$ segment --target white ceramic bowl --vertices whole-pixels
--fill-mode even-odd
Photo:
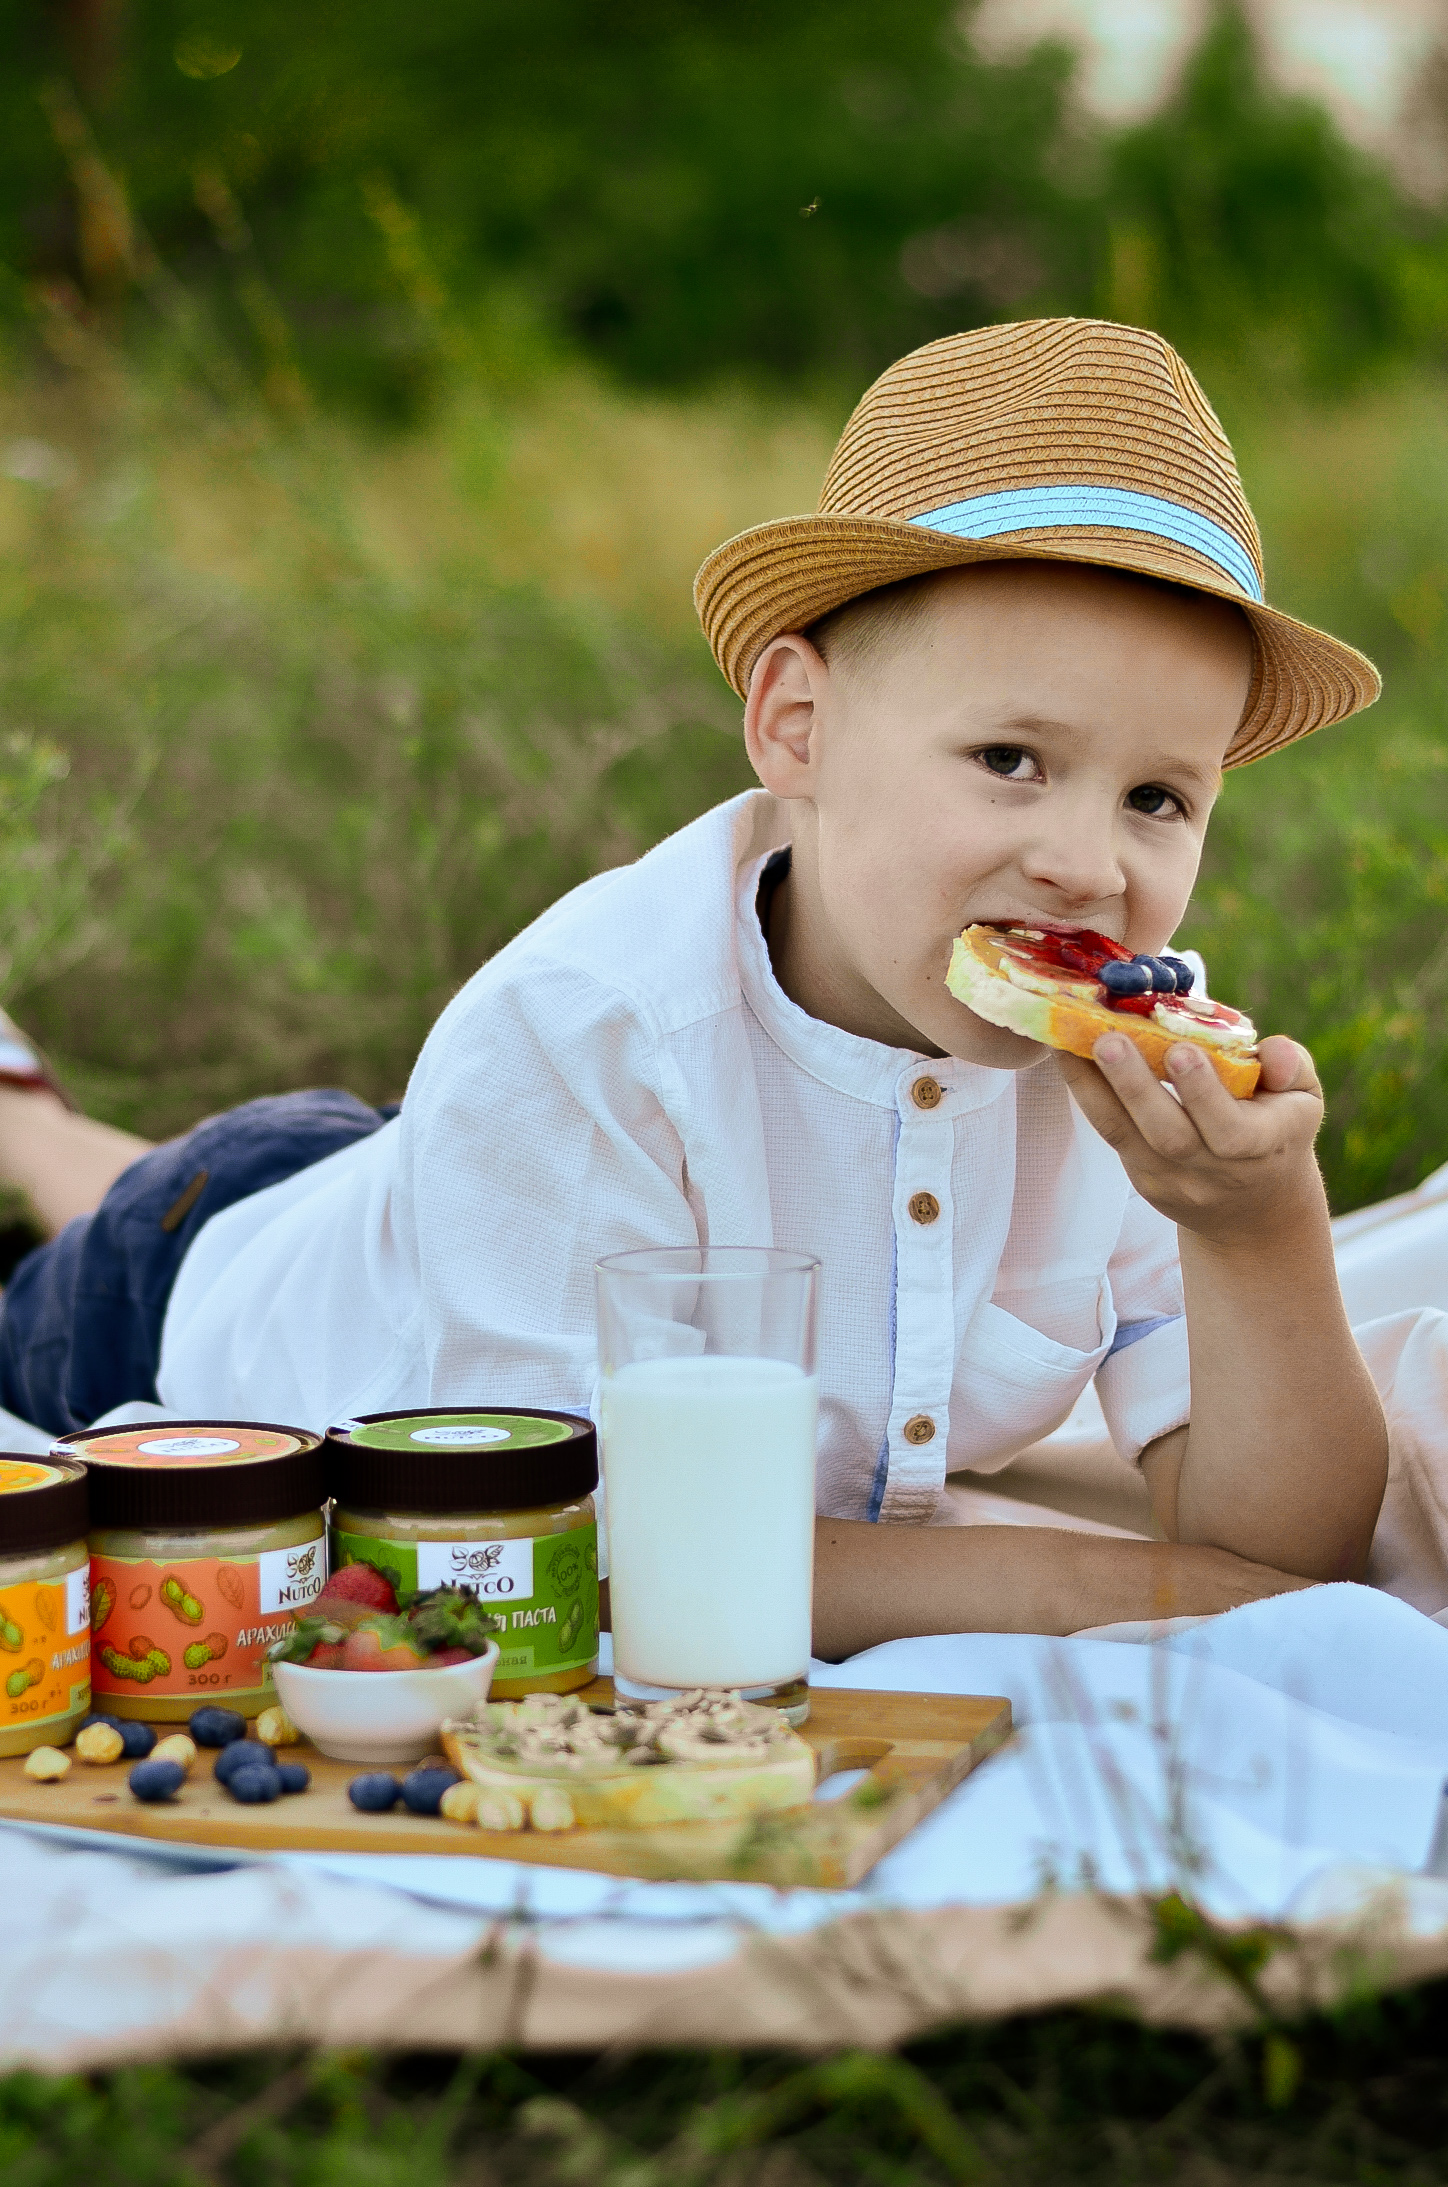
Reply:
[[[272,1672],[278,1698],[297,1728],[324,1754],[335,1759],[382,1765],[419,1760],[436,1747],[438,1729],[447,1718],[465,1718],[487,1697],[500,1649],[492,1640],[483,1654],[466,1662],[428,1669],[385,1672],[363,1672],[314,1668],[289,1662],[274,1662]]]

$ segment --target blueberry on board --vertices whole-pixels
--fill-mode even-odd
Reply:
[[[254,1764],[234,1770],[226,1781],[227,1789],[234,1800],[241,1804],[267,1804],[278,1799],[283,1791],[280,1772],[270,1762],[263,1764]]]
[[[365,1774],[353,1779],[348,1786],[348,1798],[354,1806],[362,1812],[383,1813],[390,1811],[402,1794],[402,1787],[394,1776],[388,1773],[376,1772]]]
[[[258,1742],[242,1739],[228,1744],[219,1754],[213,1768],[213,1773],[218,1782],[229,1785],[233,1776],[238,1769],[249,1767],[274,1766],[272,1750]]]
[[[296,1763],[275,1763],[275,1767],[280,1780],[282,1796],[289,1796],[305,1792],[310,1784],[310,1771],[304,1765]]]
[[[164,1759],[157,1761],[140,1761],[130,1771],[128,1781],[131,1792],[138,1799],[149,1804],[172,1799],[184,1783],[186,1774],[179,1763]]]
[[[1139,961],[1122,962],[1113,960],[1103,964],[1098,977],[1108,993],[1125,996],[1145,994],[1151,990],[1152,980],[1149,968]]]
[[[413,1769],[403,1781],[401,1791],[403,1801],[409,1810],[420,1815],[435,1815],[439,1813],[442,1796],[450,1785],[459,1781],[458,1772],[447,1766],[438,1765]]]
[[[246,1721],[238,1712],[214,1705],[198,1708],[190,1717],[187,1729],[197,1747],[223,1748],[246,1736]]]
[[[1172,969],[1176,980],[1176,992],[1185,995],[1191,992],[1195,979],[1195,973],[1192,967],[1178,956],[1165,956],[1162,961]]]

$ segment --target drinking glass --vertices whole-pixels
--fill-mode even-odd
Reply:
[[[817,1402],[815,1347],[819,1261],[806,1254],[752,1247],[647,1249],[611,1255],[598,1263],[602,1453],[610,1569],[616,1692],[631,1699],[661,1698],[694,1687],[731,1688],[779,1708],[793,1724],[808,1716]]]

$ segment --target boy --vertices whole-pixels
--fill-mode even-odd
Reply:
[[[846,426],[816,516],[763,526],[710,557],[695,588],[706,635],[746,706],[745,739],[762,787],[562,900],[473,978],[433,1029],[395,1120],[327,1095],[251,1106],[127,1167],[103,1203],[18,1272],[0,1324],[0,1398],[51,1427],[154,1392],[178,1411],[307,1421],[425,1401],[589,1405],[594,1385],[593,1262],[644,1244],[777,1243],[823,1256],[816,1646],[837,1655],[901,1633],[975,1628],[1068,1631],[1129,1617],[1218,1608],[1310,1580],[1362,1575],[1386,1476],[1383,1415],[1342,1311],[1313,1143],[1322,1105],[1309,1057],[1281,1037],[1263,1042],[1261,1091],[1234,1103],[1194,1049],[1173,1050],[1170,1092],[1112,1035],[1089,1063],[1052,1055],[973,1016],[943,985],[953,935],[973,920],[1095,927],[1139,952],[1163,949],[1185,911],[1221,770],[1371,702],[1378,680],[1359,654],[1261,605],[1260,547],[1224,435],[1191,375],[1160,338],[1094,321],[991,328],[931,345],[885,373]],[[1011,1528],[928,1529],[947,1470],[989,1470],[1058,1423],[1093,1375],[1119,1450],[1142,1464],[1164,1543]],[[34,1135],[86,1129],[16,1093],[0,1104],[0,1157],[35,1174]]]

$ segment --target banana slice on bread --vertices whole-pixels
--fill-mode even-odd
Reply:
[[[1238,1099],[1251,1096],[1260,1077],[1255,1028],[1245,1015],[1193,993],[1192,970],[1179,958],[1135,956],[1107,938],[1086,929],[1064,931],[974,925],[956,939],[945,983],[953,995],[981,1018],[1052,1048],[1088,1057],[1104,1032],[1121,1032],[1137,1046],[1158,1078],[1166,1079],[1165,1057],[1172,1046],[1183,1042],[1202,1048],[1225,1087]]]

